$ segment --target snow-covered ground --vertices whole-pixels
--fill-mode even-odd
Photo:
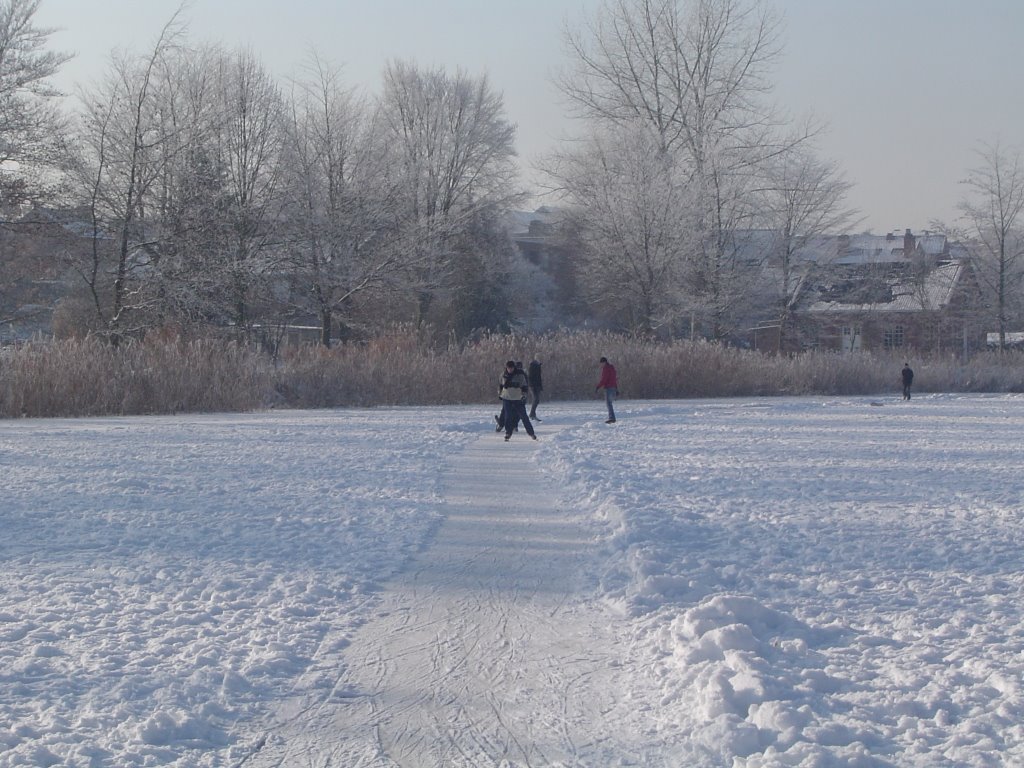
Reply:
[[[905,404],[896,397],[619,402],[617,425],[603,425],[603,402],[544,404],[536,443],[519,434],[507,445],[492,431],[489,408],[466,407],[0,422],[0,766],[523,765],[636,766],[986,766],[1024,764],[1024,471],[1024,398],[1016,396],[921,396]]]

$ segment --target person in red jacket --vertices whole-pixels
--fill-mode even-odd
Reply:
[[[615,367],[609,362],[607,358],[602,356],[600,359],[601,367],[602,365],[600,379],[595,389],[596,392],[603,388],[605,392],[605,397],[608,414],[608,418],[605,423],[611,424],[616,422],[616,419],[613,406],[613,401],[617,394],[617,373]]]

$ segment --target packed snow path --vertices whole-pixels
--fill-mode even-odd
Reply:
[[[359,631],[343,654],[344,668],[331,688],[298,698],[282,714],[250,763],[259,766],[520,766],[650,764],[641,739],[608,727],[629,717],[611,711],[628,704],[619,693],[631,687],[615,683],[619,669],[608,611],[587,598],[582,573],[593,558],[584,520],[558,503],[558,495],[529,458],[536,444],[521,432],[509,444],[493,433],[478,440],[456,458],[446,475],[445,520],[433,541],[386,587],[380,613]]]

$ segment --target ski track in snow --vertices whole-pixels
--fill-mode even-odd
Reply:
[[[610,612],[594,600],[584,577],[597,548],[588,521],[559,502],[555,488],[530,459],[537,446],[520,432],[509,445],[493,434],[481,438],[455,459],[445,478],[444,522],[431,545],[387,585],[375,617],[358,631],[344,660],[344,674],[328,688],[312,692],[286,710],[282,727],[272,728],[253,766],[455,766],[662,765],[640,733],[624,731],[623,670],[616,653]]]

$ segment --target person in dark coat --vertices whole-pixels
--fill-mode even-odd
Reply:
[[[542,374],[542,365],[535,354],[528,367],[528,378],[531,397],[531,405],[529,413],[530,418],[538,422],[542,421],[537,416],[536,409],[541,400],[541,393],[543,389]]]
[[[911,399],[911,387],[914,376],[914,372],[906,362],[901,373],[902,374],[903,394],[903,400],[907,401]]]

